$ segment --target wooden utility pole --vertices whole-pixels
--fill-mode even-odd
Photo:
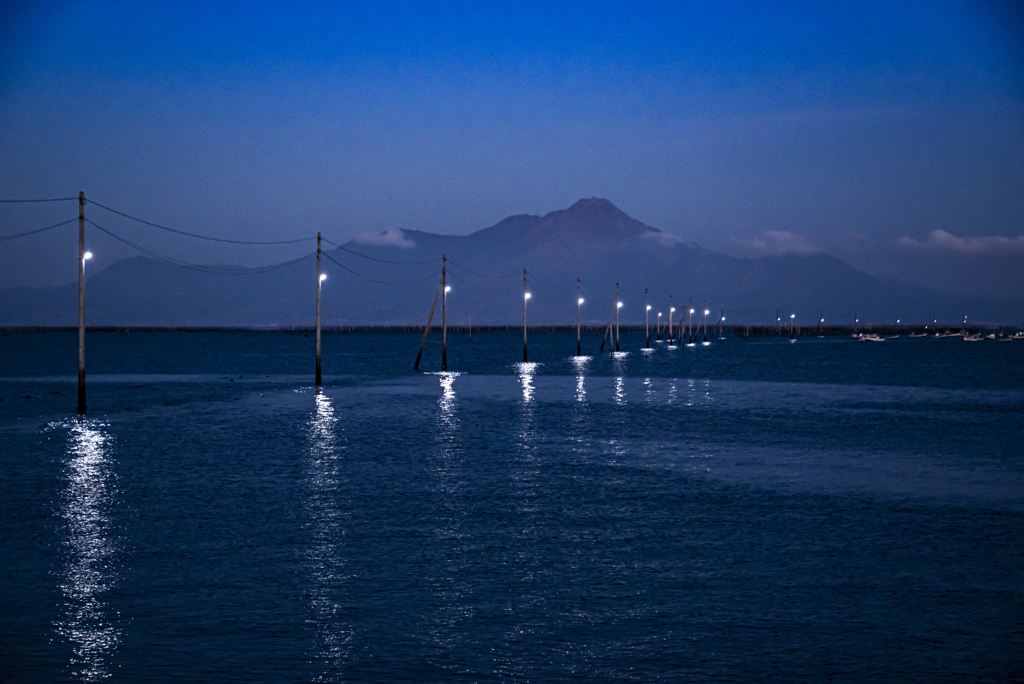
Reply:
[[[79,253],[78,257],[79,275],[78,302],[78,329],[79,347],[78,370],[78,396],[77,409],[79,413],[84,413],[86,409],[85,370],[85,314],[84,310],[85,302],[84,290],[85,286],[85,237],[84,230],[85,214],[85,203],[84,192],[79,192]]]
[[[321,270],[321,233],[318,231],[317,240],[317,275],[316,298],[316,353],[315,376],[315,385],[318,389],[322,384],[321,361],[321,289],[323,277]]]
[[[674,340],[673,329],[673,315],[674,311],[672,294],[670,294],[669,308],[668,343],[670,345],[672,345]]]
[[[442,372],[447,371],[446,333],[446,297],[448,289],[446,282],[446,256],[444,253],[441,261],[443,261],[441,282],[442,298]]]
[[[704,300],[703,317],[702,321],[704,330],[703,337],[703,342],[707,343],[706,326],[706,322],[708,311],[709,311],[706,306],[706,300]]]
[[[621,303],[619,297],[619,283],[616,283],[615,327],[615,350],[617,353],[620,349],[619,344],[619,310],[621,307]]]
[[[581,356],[581,334],[580,311],[581,304],[584,302],[580,294],[580,279],[577,277],[577,357]]]
[[[692,344],[695,340],[695,336],[692,336],[692,330],[693,326],[692,317],[693,315],[692,298],[689,298],[686,314],[687,316],[687,344]]]
[[[418,367],[424,350],[425,344],[430,328],[438,297],[443,287],[443,280],[440,281],[431,307],[430,312],[421,343],[414,365],[414,370],[418,371]]]
[[[650,348],[649,341],[650,343],[649,317],[649,313],[651,308],[648,302],[648,290],[649,289],[645,288],[645,348]]]
[[[526,267],[523,270],[523,333],[524,337],[523,358],[525,364],[527,361],[527,301],[529,298],[529,294],[526,290]]]
[[[599,351],[603,352],[605,345],[606,340],[610,340],[612,328],[612,320],[613,312],[610,312],[609,319],[605,332],[603,336],[601,346]]]

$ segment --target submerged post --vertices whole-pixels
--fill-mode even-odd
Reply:
[[[448,289],[446,282],[446,255],[443,254],[442,260],[443,264],[442,269],[442,278],[441,283],[442,295],[442,371],[447,371],[446,335],[446,297]]]
[[[317,269],[316,302],[316,352],[315,375],[315,385],[318,389],[322,384],[321,361],[321,288],[324,277],[321,271],[321,233],[318,231],[317,240]]]
[[[530,298],[530,294],[526,291],[526,267],[523,270],[523,290],[524,294],[523,301],[523,340],[524,344],[523,349],[523,362],[527,363],[527,300]]]
[[[577,353],[577,357],[581,355],[581,335],[580,312],[580,307],[583,302],[583,300],[580,294],[580,279],[577,277]]]
[[[85,203],[84,192],[80,191],[79,196],[79,253],[78,257],[79,275],[78,304],[78,329],[79,347],[78,370],[78,394],[77,409],[79,413],[84,413],[86,409],[85,368],[85,322],[84,303],[85,273],[84,268],[85,258],[84,215]]]

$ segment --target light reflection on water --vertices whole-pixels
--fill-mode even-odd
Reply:
[[[538,575],[539,561],[537,548],[541,473],[538,446],[537,405],[534,399],[533,376],[539,364],[533,363],[516,364],[523,392],[513,426],[510,483],[511,516],[508,522],[513,539],[502,563],[510,590],[502,605],[502,612],[509,623],[495,651],[494,672],[501,678],[522,679],[526,671],[527,664],[523,655],[537,628],[536,616],[543,597],[540,588],[542,578]]]
[[[514,364],[523,390],[523,402],[529,404],[533,399],[535,390],[533,386],[533,377],[540,364],[529,362]]]
[[[582,403],[586,401],[586,395],[585,382],[586,374],[589,369],[592,356],[579,356],[577,357],[570,357],[570,361],[575,368],[576,374],[576,401]]]
[[[339,490],[341,457],[345,446],[339,435],[339,422],[332,401],[318,390],[315,395],[315,409],[308,429],[309,451],[307,470],[308,501],[307,506],[311,524],[311,544],[306,556],[306,562],[311,581],[309,590],[312,613],[310,618],[315,636],[315,661],[320,665],[313,681],[322,682],[343,681],[350,656],[354,631],[345,613],[349,577],[344,549],[351,508]]]
[[[469,536],[462,526],[467,515],[464,493],[467,487],[465,468],[465,452],[460,435],[459,403],[455,388],[455,380],[461,374],[456,372],[438,373],[441,392],[439,398],[433,449],[426,463],[426,473],[429,478],[428,487],[432,492],[431,516],[434,538],[432,561],[424,579],[430,588],[432,608],[425,617],[424,639],[429,645],[427,660],[440,670],[457,669],[458,652],[471,637],[466,625],[475,615],[472,589],[459,579],[467,575],[466,559]]]
[[[109,449],[110,436],[104,430],[104,424],[94,420],[80,418],[54,427],[67,427],[70,432],[64,473],[68,484],[61,495],[60,514],[66,526],[66,559],[60,587],[64,596],[62,615],[55,625],[57,633],[69,642],[72,648],[71,668],[73,676],[87,682],[100,681],[113,675],[111,661],[122,640],[118,620],[103,597],[116,583],[119,578],[116,572],[119,550],[111,528],[111,509],[115,503],[116,491]]]

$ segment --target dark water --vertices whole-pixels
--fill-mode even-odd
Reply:
[[[575,334],[531,334],[531,365],[521,365],[521,334],[497,333],[451,336],[448,374],[411,372],[418,334],[339,334],[324,339],[325,390],[317,395],[311,385],[313,339],[296,333],[95,333],[89,336],[89,414],[74,418],[76,336],[52,333],[0,336],[0,682],[351,681],[1024,681],[1024,342],[975,344],[931,339],[865,344],[842,339],[717,341],[710,346],[641,352],[642,335],[623,335],[621,357],[602,354],[574,363]],[[440,352],[432,339],[423,367],[438,371]],[[583,344],[592,353],[601,341],[592,333]]]

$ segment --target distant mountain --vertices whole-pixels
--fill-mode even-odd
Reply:
[[[799,325],[815,325],[821,312],[829,323],[852,323],[855,312],[863,322],[929,322],[934,314],[942,324],[957,324],[967,314],[971,321],[1024,325],[1024,303],[947,295],[923,288],[877,280],[826,254],[740,259],[709,251],[633,219],[605,199],[589,198],[544,216],[516,215],[468,236],[447,236],[415,231],[392,231],[376,236],[362,236],[324,254],[323,321],[325,325],[424,325],[440,276],[442,255],[447,255],[448,321],[454,325],[521,324],[524,266],[527,270],[530,324],[575,324],[577,277],[581,282],[584,322],[600,324],[608,320],[619,283],[623,323],[644,323],[644,288],[653,307],[668,316],[668,296],[673,294],[677,320],[686,302],[726,312],[729,323],[771,324],[777,311],[796,314]],[[315,262],[313,257],[269,273],[236,268],[234,274],[190,270],[147,257],[124,260],[90,277],[87,286],[87,322],[98,325],[233,326],[311,325],[315,319]],[[0,290],[0,325],[75,325],[77,321],[77,285]]]

